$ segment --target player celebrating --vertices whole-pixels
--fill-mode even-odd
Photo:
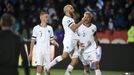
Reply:
[[[75,24],[73,17],[74,19],[74,7],[73,9],[72,5],[67,5],[64,7],[64,11],[65,15],[62,20],[62,24],[65,31],[63,43],[64,46],[63,53],[62,55],[58,56],[49,64],[48,65],[46,68],[47,71],[49,71],[51,67],[52,67],[58,63],[59,62],[66,58],[70,55],[70,56],[72,60],[70,64],[68,65],[65,75],[70,75],[74,67],[77,63],[78,59],[78,52],[77,48],[78,36],[75,32],[78,27],[83,23],[84,19],[82,20],[77,24]]]
[[[32,39],[31,42],[31,49],[30,49],[31,51],[29,57],[30,58],[31,58],[33,49],[35,43],[36,41],[36,47],[35,52],[36,58],[36,62],[35,62],[37,66],[37,75],[41,75],[43,70],[43,69],[42,67],[49,63],[50,63],[51,59],[50,54],[50,42],[54,44],[55,45],[59,46],[57,42],[55,41],[53,35],[54,37],[53,32],[53,30],[51,26],[47,25],[48,21],[48,15],[47,13],[42,11],[40,14],[40,18],[41,22],[40,24],[35,26],[33,29]],[[45,71],[46,75],[50,75],[46,72]]]
[[[89,12],[85,12],[84,15],[84,17],[83,17],[85,20],[83,24],[79,27],[77,31],[80,38],[80,45],[82,45],[80,55],[79,57],[82,62],[84,66],[84,71],[85,75],[89,75],[89,64],[92,63],[94,64],[95,75],[101,75],[101,70],[100,72],[98,60],[96,52],[97,52],[96,49],[97,45],[96,47],[96,44],[94,36],[97,29],[95,25],[91,23],[92,17],[93,17],[91,13]]]

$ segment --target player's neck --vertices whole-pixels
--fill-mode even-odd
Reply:
[[[69,17],[70,17],[72,16],[68,13],[64,14]]]
[[[90,27],[91,25],[91,23],[87,23],[89,24],[85,24],[85,26]]]
[[[48,25],[44,22],[41,22],[40,26],[42,27],[46,27]]]

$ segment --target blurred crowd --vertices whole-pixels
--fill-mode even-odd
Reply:
[[[54,31],[55,36],[56,34],[57,41],[61,42],[63,38],[64,31],[61,24],[61,21],[64,14],[63,13],[63,7],[67,4],[71,4],[75,7],[76,13],[75,11],[76,17],[76,21],[78,21],[83,17],[83,13],[86,11],[90,11],[94,15],[93,20],[92,22],[97,25],[98,31],[98,32],[102,32],[108,29],[109,30],[113,31],[122,30],[128,30],[132,24],[133,26],[134,24],[134,0],[0,0],[0,18],[2,14],[7,12],[15,16],[16,19],[14,25],[13,24],[12,29],[20,34],[26,39],[30,39],[32,28],[36,25],[40,23],[39,20],[39,11],[42,10],[47,11],[49,14],[49,24],[53,27]]]

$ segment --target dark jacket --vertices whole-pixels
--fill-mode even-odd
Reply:
[[[23,65],[25,69],[25,74],[28,75],[29,75],[29,70],[27,57],[26,52],[24,46],[24,42],[19,35],[16,34],[9,29],[5,30],[1,30],[0,33],[0,75],[18,75],[18,70],[17,72],[18,64],[18,59],[20,54],[21,54],[23,61]]]

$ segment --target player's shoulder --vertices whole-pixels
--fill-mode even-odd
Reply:
[[[91,26],[91,27],[96,28],[96,25],[92,23]]]
[[[71,18],[65,15],[63,18],[63,19],[66,18],[64,19],[69,19]]]
[[[47,29],[53,31],[53,29],[51,25],[47,25]]]
[[[96,32],[97,28],[95,24],[91,24],[92,30],[93,28]]]
[[[96,27],[96,25],[92,23],[91,22],[91,26]]]
[[[51,30],[52,26],[48,24],[47,27],[48,28],[50,28]]]
[[[41,26],[37,25],[33,27],[33,29],[37,29]]]
[[[68,21],[68,22],[74,19],[68,16],[64,16],[63,19],[63,21]]]

